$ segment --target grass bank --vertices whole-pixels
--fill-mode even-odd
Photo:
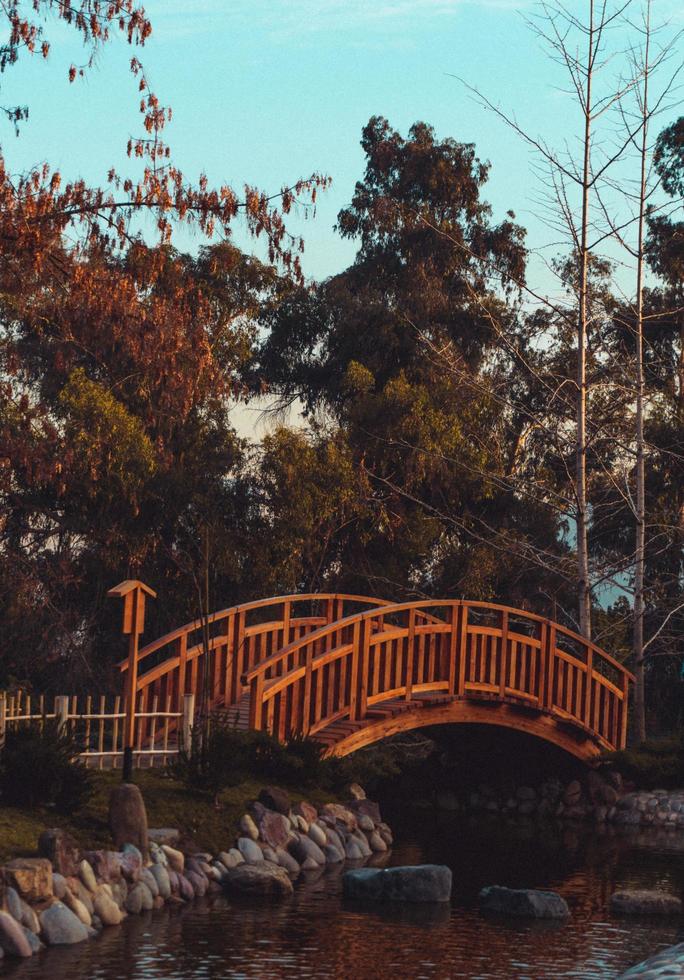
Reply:
[[[247,780],[219,794],[220,808],[215,807],[210,796],[191,789],[161,770],[138,771],[135,776],[146,803],[149,826],[154,827],[177,827],[184,836],[190,837],[201,847],[213,853],[232,845],[237,829],[237,824],[248,803],[257,797],[265,781]],[[122,780],[120,772],[94,772],[93,777],[95,792],[89,801],[79,812],[67,817],[50,808],[23,809],[16,807],[0,806],[0,860],[35,854],[39,835],[47,827],[59,827],[69,831],[83,847],[111,847],[108,825],[108,802],[111,788]],[[281,783],[295,802],[305,798],[316,804],[335,801],[335,794],[328,790],[303,793],[296,788]]]

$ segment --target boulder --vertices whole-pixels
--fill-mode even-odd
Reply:
[[[156,898],[159,894],[159,886],[157,882],[157,878],[155,874],[153,874],[151,868],[143,868],[140,877],[140,881],[144,883],[151,893],[153,898]],[[170,883],[167,887],[170,895]],[[168,872],[166,877],[168,878]],[[159,867],[155,865],[154,867]]]
[[[74,875],[78,873],[78,867],[80,860],[80,851],[76,840],[67,832],[59,828],[54,828],[43,831],[40,835],[38,842],[38,854],[50,860],[54,871],[64,876]]]
[[[297,860],[302,864],[309,858],[316,862],[317,865],[322,865],[326,863],[325,856],[318,845],[311,839],[308,836],[300,835],[291,842],[290,851]]]
[[[348,788],[348,795],[351,800],[361,800],[366,799],[366,794],[362,787],[357,783],[352,783]]]
[[[353,801],[349,804],[349,808],[358,820],[362,816],[368,817],[373,821],[374,825],[380,823],[382,819],[379,806],[376,802],[367,799]]]
[[[69,890],[67,888],[64,898],[64,903],[77,917],[86,927],[92,926],[92,916],[84,903]]]
[[[346,859],[352,861],[360,861],[364,859],[364,854],[359,845],[359,842],[353,838],[349,838],[344,845],[344,851]]]
[[[573,806],[578,804],[581,798],[582,792],[581,785],[578,780],[574,780],[569,783],[564,792],[563,797],[563,803],[567,806]]]
[[[9,913],[17,922],[21,922],[23,913],[22,905],[22,901],[17,891],[9,885],[5,892],[5,899],[6,909]]]
[[[265,862],[253,864],[244,864],[227,872],[222,882],[224,889],[230,893],[238,893],[250,895],[272,897],[284,897],[293,894],[293,885],[287,872],[284,868]]]
[[[173,847],[176,846],[180,838],[180,830],[176,828],[148,828],[148,837],[149,841],[154,843],[159,846],[166,844]]]
[[[79,876],[83,885],[94,895],[97,890],[97,880],[93,868],[87,860],[83,859],[79,865]]]
[[[376,830],[370,835],[369,842],[369,846],[374,853],[383,853],[387,851],[387,845],[380,834]]]
[[[560,895],[554,892],[534,889],[515,889],[499,886],[489,886],[481,890],[479,897],[480,909],[484,912],[510,916],[551,919],[562,919],[570,916],[570,911],[566,902]]]
[[[324,844],[323,851],[327,864],[335,864],[343,862],[345,859],[344,853],[334,845],[330,844]]]
[[[345,897],[358,900],[413,902],[445,902],[450,900],[452,881],[452,872],[448,867],[441,865],[419,865],[385,869],[365,868],[356,869],[345,872],[343,876],[343,893]]]
[[[0,947],[6,955],[15,957],[26,958],[31,956],[33,951],[30,942],[26,936],[23,928],[17,920],[7,912],[0,911]]]
[[[61,902],[57,901],[40,914],[40,918],[42,934],[47,944],[51,946],[58,945],[69,945],[79,943],[86,940],[89,936],[87,927],[80,921],[76,915]]]
[[[610,807],[616,804],[619,798],[619,794],[615,787],[609,783],[597,772],[589,771],[587,778],[587,787],[589,796],[591,801],[594,805]]]
[[[90,914],[93,915],[93,909],[92,894],[83,884],[79,878],[72,878],[74,877],[68,879],[68,885],[70,890],[85,906]]]
[[[186,871],[185,875],[193,890],[194,894],[198,897],[203,897],[206,893],[208,885],[208,880],[206,876],[190,869]]]
[[[300,871],[300,864],[290,853],[283,849],[278,849],[276,853],[278,865],[284,868],[291,876],[296,877]]]
[[[372,818],[366,814],[362,814],[358,816],[358,825],[361,830],[367,833],[372,833],[375,829],[375,824]]]
[[[31,950],[32,954],[38,953],[44,947],[37,934],[28,928],[22,926],[22,930]]]
[[[129,783],[122,783],[111,791],[109,803],[109,822],[110,830],[115,847],[120,850],[128,843],[133,844],[140,852],[143,859],[147,858],[149,851],[149,843],[147,817],[145,806],[140,790],[136,785]]]
[[[682,911],[682,901],[676,896],[660,890],[622,890],[614,893],[610,900],[610,911],[617,914],[626,915],[680,915]]]
[[[53,897],[52,863],[46,858],[19,858],[11,861],[3,867],[3,877],[5,884],[14,888],[23,899],[31,903],[43,902]]]
[[[36,912],[27,903],[21,900],[22,913],[20,921],[23,926],[37,935],[40,931],[40,924]]]
[[[319,848],[323,848],[327,842],[327,837],[326,833],[322,828],[322,827],[315,823],[311,823],[309,827],[308,836]]]
[[[356,817],[350,809],[339,804],[330,803],[324,805],[320,811],[321,816],[327,817],[333,821],[333,825],[338,822],[340,823],[349,831],[356,829],[357,825]],[[356,805],[369,802],[370,801],[356,801]]]
[[[67,886],[65,878],[62,874],[53,872],[53,893],[59,900],[63,899]]]
[[[318,816],[318,810],[314,805],[307,801],[301,801],[294,805],[292,809],[293,814],[300,816],[309,824],[315,821]]]
[[[288,818],[281,813],[265,809],[258,821],[257,837],[260,837],[269,846],[275,849],[286,846],[291,836],[290,822]]]
[[[240,837],[237,842],[238,849],[247,864],[255,864],[263,861],[263,854],[258,844],[250,838],[244,837]]]
[[[239,828],[242,835],[250,838],[255,841],[257,841],[259,837],[259,830],[253,818],[248,814],[243,814],[239,822]],[[264,813],[267,812],[264,808]]]
[[[162,864],[154,864],[148,869],[156,885],[156,895],[153,888],[153,898],[159,895],[164,899],[169,899],[172,889],[170,872]],[[146,875],[143,880],[150,886]]]
[[[144,897],[144,885],[138,881],[129,891],[126,899],[125,908],[128,913],[134,915],[138,915],[142,912]]]
[[[185,867],[185,859],[182,852],[165,844],[160,847],[167,859],[169,866],[178,874],[183,874]]]
[[[270,786],[262,789],[257,800],[267,808],[287,816],[291,808],[291,800],[289,794],[286,790],[274,786]]]
[[[194,889],[190,881],[185,874],[178,874],[179,890],[180,897],[186,901],[192,901],[195,897]]]
[[[268,862],[278,864],[277,854],[276,854],[275,850],[267,845],[262,846],[263,859]]]
[[[95,895],[93,904],[95,913],[100,919],[104,926],[112,926],[119,925],[122,920],[122,913],[114,899],[102,889]]]
[[[124,859],[124,855],[120,852],[105,850],[99,850],[95,851],[85,851],[84,857],[90,865],[97,879],[107,882],[111,882],[122,879],[122,863]]]
[[[231,857],[235,865],[236,866],[243,863],[245,859],[237,847],[233,847],[229,849],[228,853]]]

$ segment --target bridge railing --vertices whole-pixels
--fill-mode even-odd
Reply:
[[[303,639],[323,626],[346,617],[362,608],[381,606],[383,599],[337,593],[313,593],[281,596],[242,604],[213,613],[204,620],[197,619],[170,632],[141,648],[138,655],[138,675],[136,687],[140,713],[151,712],[154,702],[171,706],[170,710],[179,713],[182,709],[184,694],[199,693],[201,676],[208,678],[209,707],[235,705],[245,690],[241,676],[284,648]],[[285,657],[280,660],[278,670],[286,673],[294,662]],[[129,666],[127,659],[118,664],[124,679]],[[209,634],[208,644],[203,640],[205,627]],[[206,646],[209,650],[208,662],[204,663]]]
[[[243,674],[243,684],[249,687],[249,726],[269,731],[282,739],[301,733],[312,735],[341,718],[357,723],[372,714],[375,705],[392,700],[410,701],[428,695],[508,702],[552,716],[581,730],[607,750],[624,746],[626,738],[628,686],[633,677],[618,661],[584,638],[541,616],[500,605],[456,600],[430,601],[385,605],[327,624],[290,643]]]

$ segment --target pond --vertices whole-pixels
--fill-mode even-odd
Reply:
[[[389,859],[392,864],[436,862],[449,864],[455,874],[452,904],[443,908],[413,906],[358,908],[342,900],[340,869],[298,886],[291,901],[275,905],[229,901],[221,897],[173,911],[163,910],[127,920],[122,927],[106,930],[97,940],[74,947],[50,949],[29,961],[0,964],[0,977],[15,980],[70,980],[81,977],[93,980],[179,980],[189,978],[245,978],[263,980],[287,978],[476,978],[480,980],[555,980],[559,978],[611,978],[658,949],[684,939],[684,931],[677,920],[616,919],[607,912],[608,898],[617,887],[661,887],[680,894],[684,885],[684,836],[649,831],[633,837],[588,829],[568,830],[531,823],[507,823],[501,818],[467,818],[421,810],[410,817],[388,814],[398,841]],[[572,920],[561,924],[485,919],[477,911],[477,894],[482,885],[493,884],[558,889],[572,907]]]

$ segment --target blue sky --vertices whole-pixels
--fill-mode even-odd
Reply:
[[[153,22],[154,34],[140,54],[157,94],[175,110],[168,136],[178,163],[193,178],[205,170],[211,181],[252,182],[270,191],[316,169],[333,177],[332,189],[320,200],[316,219],[298,224],[306,238],[305,272],[319,278],[345,267],[355,250],[332,233],[336,214],[348,201],[364,166],[358,137],[371,114],[383,114],[403,133],[417,119],[433,124],[439,135],[475,143],[481,157],[493,163],[487,194],[498,218],[510,207],[530,230],[530,245],[541,246],[554,238],[536,216],[540,189],[530,152],[507,127],[476,104],[454,75],[462,76],[517,113],[523,123],[552,141],[561,142],[573,120],[572,103],[558,87],[562,80],[523,18],[533,7],[508,0],[183,0],[150,0],[145,6]],[[53,51],[47,63],[27,58],[3,78],[3,102],[28,101],[32,115],[17,140],[5,129],[1,143],[14,171],[46,158],[66,174],[101,182],[111,164],[125,170],[124,148],[129,134],[139,132],[135,84],[125,70],[131,51],[120,41],[104,49],[86,79],[69,86],[65,76],[69,61],[83,59],[65,27],[50,26]],[[677,10],[673,0],[655,0],[656,12],[665,15]],[[580,11],[585,4],[570,0],[570,6]]]

